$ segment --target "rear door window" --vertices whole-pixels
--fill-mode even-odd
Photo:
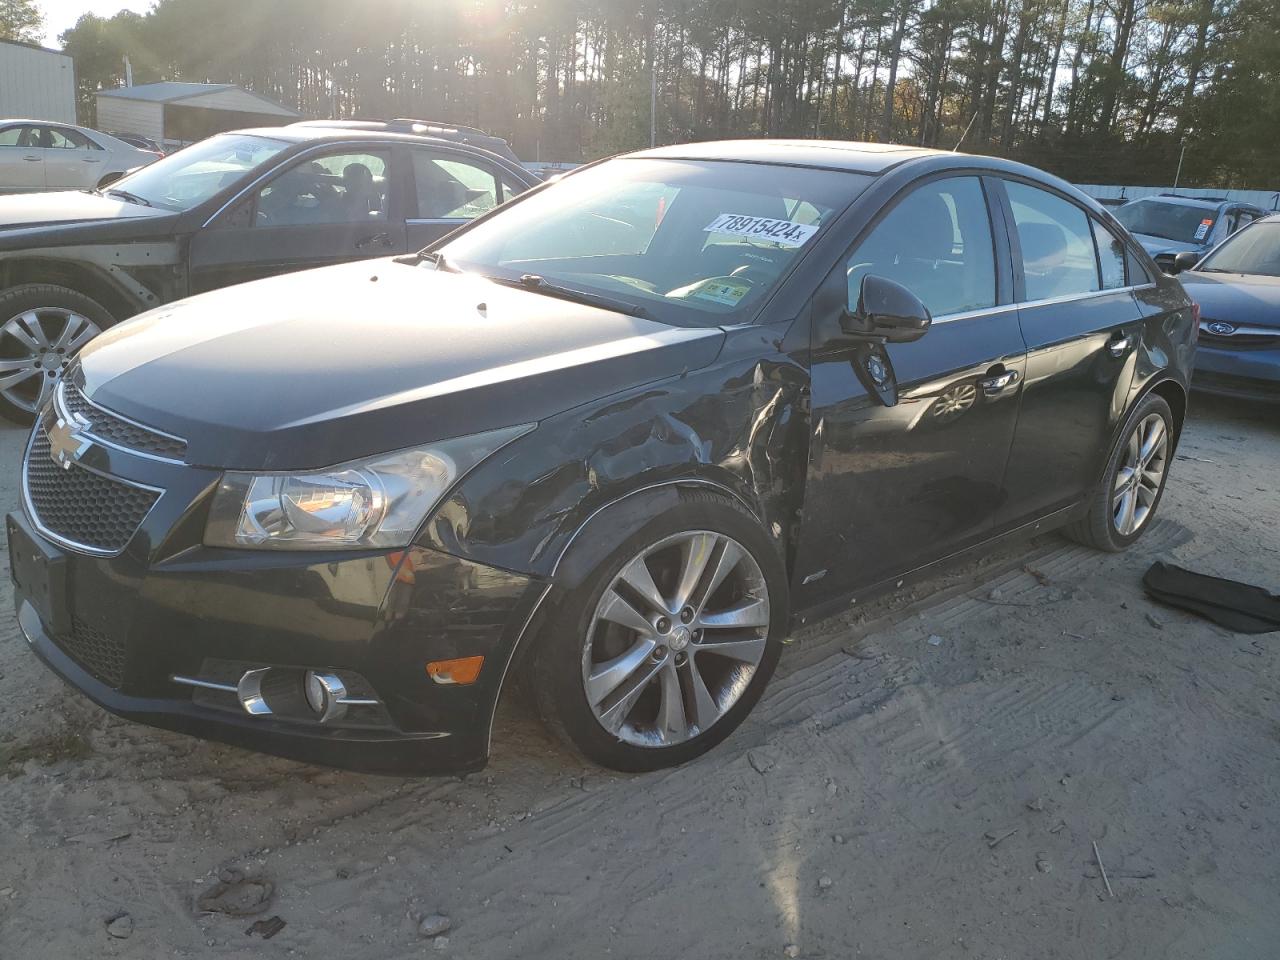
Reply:
[[[417,200],[418,217],[422,219],[470,220],[490,211],[506,199],[504,187],[495,172],[483,165],[465,160],[453,154],[416,148],[412,153],[412,164]]]
[[[1025,300],[1032,301],[1086,294],[1101,289],[1090,219],[1084,209],[1053,193],[1018,182],[1008,181],[1006,187],[1021,249]]]

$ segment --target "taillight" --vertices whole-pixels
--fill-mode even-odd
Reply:
[[[1199,304],[1193,301],[1191,305],[1192,319],[1193,322],[1192,337],[1193,342],[1197,341],[1200,328],[1201,312],[1201,308]]]

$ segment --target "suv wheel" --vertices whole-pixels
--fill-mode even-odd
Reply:
[[[591,760],[619,771],[646,771],[682,763],[712,749],[739,725],[757,701],[775,668],[785,629],[785,576],[775,548],[750,514],[734,503],[700,492],[686,495],[681,505],[652,520],[620,546],[578,588],[565,595],[541,631],[533,663],[534,690],[544,720]]]
[[[76,354],[88,341],[115,322],[108,311],[95,301],[71,289],[55,285],[26,284],[0,292],[0,414],[17,423],[27,425],[33,423],[37,412],[52,394]]]

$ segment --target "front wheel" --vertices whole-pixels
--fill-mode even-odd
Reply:
[[[108,311],[95,301],[69,288],[48,284],[25,284],[0,292],[0,413],[11,421],[25,425],[33,423],[37,412],[52,394],[76,354],[91,339],[115,321]]]
[[[1150,394],[1139,403],[1126,422],[1121,438],[1108,463],[1102,479],[1091,495],[1088,514],[1065,529],[1068,535],[1081,543],[1110,552],[1123,550],[1135,541],[1151,524],[1164,492],[1174,448],[1174,422],[1168,403],[1158,395]]]
[[[534,690],[544,720],[587,757],[604,766],[633,773],[681,764],[713,748],[739,725],[758,700],[777,663],[785,628],[785,574],[777,552],[754,518],[736,504],[702,492],[686,494],[681,505],[652,520],[613,551],[581,586],[566,593],[541,631],[533,663]]]

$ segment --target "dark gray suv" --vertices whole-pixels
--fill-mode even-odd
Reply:
[[[353,125],[312,123],[218,135],[178,151],[99,190],[0,197],[0,414],[27,424],[58,383],[74,354],[98,332],[132,315],[191,294],[300,269],[417,250],[539,182],[511,158],[466,142],[474,136],[458,129],[414,124],[361,122]]]

